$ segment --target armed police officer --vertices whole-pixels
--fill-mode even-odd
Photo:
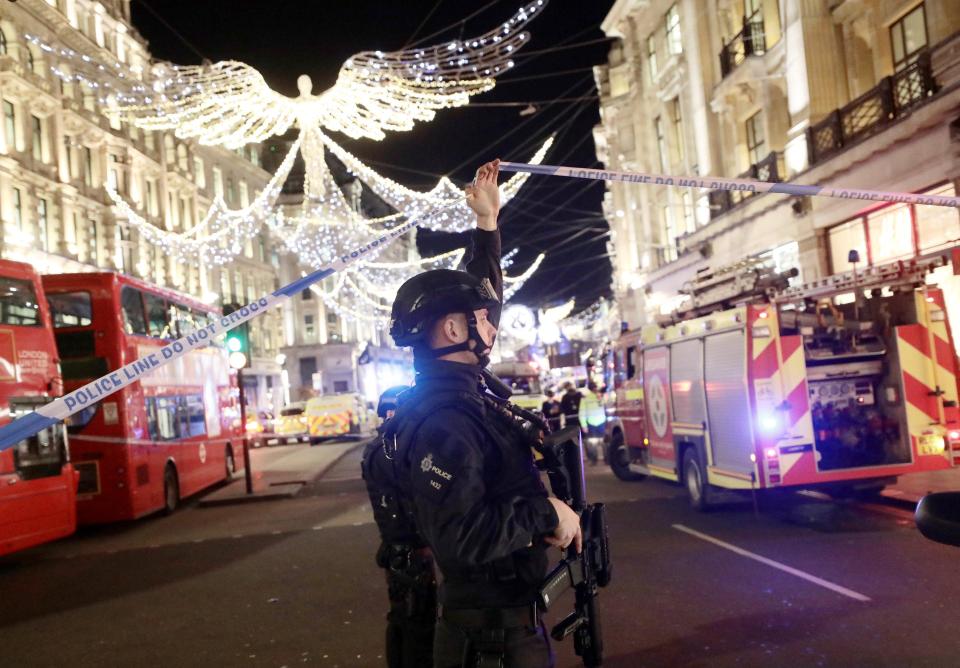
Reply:
[[[382,540],[376,556],[376,564],[385,570],[390,607],[387,617],[385,648],[388,668],[429,668],[432,664],[432,648],[436,611],[436,585],[433,562],[429,549],[416,530],[410,507],[405,503],[400,491],[399,471],[383,440],[384,428],[396,411],[400,395],[410,389],[406,385],[388,388],[381,396],[376,410],[383,423],[374,438],[365,446],[362,463],[362,474],[367,487],[374,516]]]
[[[466,272],[434,269],[403,283],[393,304],[391,334],[399,346],[413,346],[417,383],[401,403],[385,434],[402,466],[419,533],[429,545],[442,575],[434,649],[434,668],[462,666],[552,667],[553,658],[535,601],[548,567],[547,546],[581,545],[579,516],[563,503],[548,496],[534,465],[529,434],[485,397],[481,373],[494,340],[502,298],[502,278],[497,217],[499,209],[498,161],[481,166],[473,185],[467,188],[468,203],[477,216],[473,255]]]

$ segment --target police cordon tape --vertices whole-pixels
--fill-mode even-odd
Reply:
[[[768,182],[749,179],[713,177],[661,175],[571,167],[508,162],[500,162],[500,171],[511,172],[523,172],[595,180],[695,188],[699,189],[739,191],[759,194],[768,193],[803,196],[813,196],[883,202],[908,203],[933,206],[960,207],[960,201],[958,197],[831,187],[826,186]]]
[[[183,356],[189,351],[206,346],[216,337],[268,310],[313,284],[345,268],[371,252],[391,243],[418,224],[418,219],[413,219],[388,230],[378,237],[347,253],[340,255],[337,260],[233,312],[218,319],[213,323],[173,341],[157,351],[136,360],[44,405],[35,411],[20,417],[0,428],[0,451],[5,450],[131,384],[160,367]]]

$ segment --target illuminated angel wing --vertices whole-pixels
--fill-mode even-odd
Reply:
[[[390,52],[363,52],[352,57],[341,68],[336,84],[320,96],[321,109],[318,121],[327,129],[341,132],[353,138],[383,139],[385,131],[408,131],[416,121],[430,121],[439,109],[466,105],[471,96],[494,88],[496,77],[514,66],[513,55],[529,41],[529,34],[518,30],[543,10],[547,0],[534,0],[499,27],[480,36],[429,47]]]
[[[203,66],[179,66],[160,62],[152,67],[153,85],[138,93],[117,95],[107,111],[144,129],[155,130],[172,130],[180,138],[196,138],[203,144],[237,148],[251,142],[260,142],[274,135],[282,134],[296,122],[302,112],[297,100],[274,92],[255,68],[237,61],[223,61]]]
[[[310,77],[302,76],[298,81],[300,96],[293,98],[274,92],[255,68],[233,60],[200,66],[154,65],[150,84],[131,87],[111,99],[110,112],[145,129],[172,130],[181,138],[196,137],[201,143],[235,148],[249,142],[259,142],[296,124],[303,130],[322,127],[355,138],[383,139],[386,131],[409,131],[417,121],[430,121],[438,109],[465,105],[471,96],[492,89],[495,77],[513,67],[513,56],[530,38],[521,28],[543,10],[548,0],[533,0],[497,28],[479,36],[428,47],[389,52],[362,52],[352,57],[342,66],[335,85],[318,96],[312,95]]]

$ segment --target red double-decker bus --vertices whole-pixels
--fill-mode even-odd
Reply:
[[[135,519],[159,510],[172,513],[182,499],[232,476],[243,465],[242,432],[235,372],[229,368],[226,350],[216,344],[194,351],[146,375],[142,379],[71,416],[68,426],[74,464],[80,475],[77,506],[78,521],[83,524]],[[66,387],[68,392],[157,350],[178,337],[208,324],[219,315],[214,309],[187,296],[116,273],[43,275]]]
[[[64,426],[58,423],[0,453],[0,556],[74,533],[76,525],[75,493],[77,480],[69,459]],[[49,313],[38,277],[29,265],[0,259],[0,424],[30,412],[62,393],[62,383]]]

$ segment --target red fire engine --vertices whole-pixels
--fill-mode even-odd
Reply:
[[[779,274],[759,262],[748,261],[715,272],[703,271],[683,290],[688,294],[683,306],[659,323],[622,334],[614,349],[615,401],[605,429],[609,463],[619,478],[632,481],[651,475],[683,483],[695,508],[706,509],[716,488],[740,490],[831,486],[839,492],[875,492],[905,473],[948,468],[960,463],[960,414],[958,410],[957,360],[942,290],[925,283],[926,274],[945,263],[944,257],[905,261],[837,275],[800,286],[788,286],[796,270]]]

